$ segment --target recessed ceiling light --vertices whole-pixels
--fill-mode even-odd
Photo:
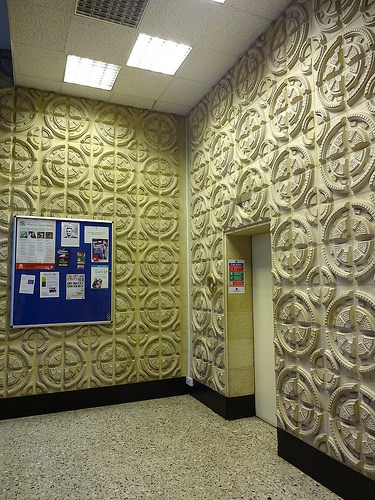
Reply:
[[[222,4],[227,0],[212,0],[218,3],[222,3]]]
[[[191,50],[191,47],[168,40],[164,40],[160,38],[142,34],[139,35],[127,62],[127,66],[130,66],[162,73],[170,75],[174,75]]]
[[[93,60],[87,58],[83,58],[71,55],[67,55],[67,60],[64,78],[64,82],[87,86],[107,90],[111,90],[113,86],[121,66]]]

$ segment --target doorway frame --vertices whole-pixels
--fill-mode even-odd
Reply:
[[[254,341],[252,282],[252,260],[251,237],[255,235],[270,232],[270,220],[261,223],[225,232],[223,240],[224,271],[224,289],[226,348],[226,395],[228,398],[255,395]],[[228,287],[228,259],[234,259],[243,260],[245,264],[245,294],[229,294]]]

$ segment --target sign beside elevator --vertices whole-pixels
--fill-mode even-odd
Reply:
[[[228,259],[228,292],[232,294],[237,293],[245,293],[245,264],[243,260]]]

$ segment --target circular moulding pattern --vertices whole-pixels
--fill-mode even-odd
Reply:
[[[265,121],[263,113],[260,109],[252,108],[244,112],[238,122],[235,138],[237,146],[237,151],[239,158],[243,161],[250,161],[255,159],[258,155],[260,146],[264,138],[265,132]]]
[[[365,91],[365,96],[367,100],[367,107],[370,112],[374,114],[375,114],[375,75],[373,75],[369,80],[366,86]]]
[[[140,260],[142,273],[147,280],[155,284],[161,283],[162,284],[172,283],[178,272],[178,253],[173,251],[172,249],[164,245],[151,245],[144,253]]]
[[[334,111],[339,111],[345,109],[346,104],[350,106],[363,94],[368,78],[373,74],[375,57],[373,49],[375,41],[375,35],[369,30],[365,28],[359,28],[357,29],[348,29],[343,34],[338,36],[328,48],[319,63],[317,75],[317,79],[318,95],[323,105],[328,109]]]
[[[134,323],[135,315],[135,309],[134,304],[131,298],[124,293],[120,291],[116,290],[115,299],[115,320],[116,330],[124,332],[128,328]]]
[[[85,370],[86,362],[82,351],[77,346],[66,344],[54,346],[46,350],[41,359],[40,375],[43,381],[48,387],[56,389],[69,389],[76,385],[82,378]]]
[[[319,334],[320,327],[317,323],[315,311],[311,303],[305,295],[298,291],[284,293],[278,300],[275,307],[275,328],[278,341],[284,350],[291,355],[301,357],[312,352],[317,342]]]
[[[128,248],[124,245],[120,243],[116,243],[115,254],[115,268],[116,286],[125,283],[133,274],[135,267],[135,261],[133,252]]]
[[[210,154],[210,159],[211,163],[210,166],[212,174],[218,179],[220,179],[226,175],[228,167],[233,158],[233,142],[232,138],[230,134],[226,132],[222,132],[217,134],[212,142]]]
[[[273,197],[277,205],[283,208],[287,208],[291,206],[296,207],[301,203],[307,192],[310,186],[312,178],[312,170],[311,172],[312,162],[311,157],[305,148],[298,146],[293,146],[286,149],[277,157],[273,166],[271,176]]]
[[[326,313],[327,335],[330,347],[335,357],[342,366],[355,373],[367,374],[375,369],[375,300],[367,294],[359,292],[350,292],[339,295],[329,306]]]
[[[212,270],[215,278],[220,282],[223,278],[223,240],[221,236],[215,239],[211,247]]]
[[[19,89],[15,92],[6,89],[2,95],[0,93],[0,127],[6,130],[11,130],[17,132],[22,132],[32,127],[37,119],[37,109],[35,101],[31,96]]]
[[[342,462],[342,456],[338,447],[335,441],[331,436],[327,436],[327,434],[320,434],[314,439],[313,446],[320,451],[341,462]]]
[[[23,181],[31,177],[35,170],[36,164],[36,159],[32,148],[25,142],[18,139],[5,138],[0,141],[0,172],[2,176],[6,176],[13,182],[18,182]]]
[[[204,234],[208,223],[209,217],[209,212],[206,199],[200,195],[195,197],[191,203],[191,227],[192,231],[195,236],[200,236]]]
[[[249,218],[254,220],[258,219],[261,212],[266,205],[267,197],[267,193],[266,184],[264,178],[264,174],[260,167],[252,167],[244,170],[238,182],[237,199],[237,204],[241,217],[245,218]]]
[[[45,109],[45,114],[44,119],[47,127],[52,130],[53,134],[61,138],[76,139],[84,135],[87,131],[89,127],[89,120],[86,109],[78,102],[70,98],[68,100],[64,97],[54,99],[48,103]]]
[[[195,333],[203,333],[210,317],[210,314],[208,310],[208,301],[205,293],[201,290],[197,290],[193,293],[192,302],[192,322]]]
[[[170,161],[164,158],[154,157],[146,161],[142,169],[142,181],[148,191],[158,196],[171,195],[177,187],[178,179],[176,166]]]
[[[198,381],[206,381],[211,373],[211,368],[212,364],[210,360],[209,350],[205,343],[204,339],[198,339],[193,343],[193,347],[192,366],[194,374]]]
[[[212,125],[215,127],[219,127],[223,125],[226,121],[228,112],[232,106],[233,94],[232,84],[230,78],[223,78],[214,88],[211,92],[209,98],[209,109],[210,109]]]
[[[331,212],[332,208],[332,204],[333,198],[332,193],[327,187],[321,186],[311,188],[307,193],[304,200],[305,212],[306,218],[309,223],[316,225],[325,221],[328,216]]]
[[[124,191],[130,186],[134,184],[135,172],[135,165],[128,155],[118,152],[111,151],[103,154],[98,158],[95,167],[95,175],[101,186],[110,191]]]
[[[359,9],[360,0],[341,0],[340,5],[340,9],[338,9],[335,2],[324,0],[314,0],[313,7],[314,17],[319,29],[325,32],[333,32],[341,28],[342,28],[343,23],[347,23],[352,18],[354,14],[358,13]]]
[[[316,248],[312,246],[313,242],[311,232],[307,224],[303,221],[297,218],[288,218],[277,227],[273,234],[273,260],[275,264],[277,272],[284,278],[288,280],[298,280],[305,276],[309,271],[314,260]]]
[[[135,136],[134,121],[131,114],[127,109],[116,106],[106,106],[97,113],[95,120],[95,127],[96,131],[102,140],[113,146],[126,146]]]
[[[192,264],[192,276],[194,284],[203,284],[207,276],[209,268],[209,262],[208,253],[206,247],[203,243],[199,242],[193,246],[192,251],[192,258],[191,256]]]
[[[191,165],[191,169],[190,178],[192,191],[195,192],[201,191],[205,186],[208,170],[208,160],[206,154],[203,150],[198,150],[194,155]]]
[[[164,201],[155,201],[147,204],[141,217],[141,222],[142,226],[147,233],[149,235],[154,238],[158,238],[165,239],[170,237],[177,231],[178,225],[178,215],[176,209],[171,204]]]
[[[340,380],[339,372],[339,367],[333,355],[329,350],[319,349],[311,354],[310,360],[312,367],[310,370],[313,380],[319,389],[324,390],[332,391],[338,387]]]
[[[156,290],[148,293],[144,299],[141,308],[141,315],[142,319],[147,326],[153,330],[168,329],[173,327],[178,319],[179,315],[179,307],[173,294],[165,290]]]
[[[360,114],[350,114],[336,123],[327,135],[322,144],[320,153],[321,171],[327,185],[333,190],[340,193],[347,193],[351,187],[355,192],[364,186],[375,167],[375,126],[374,119],[369,115],[364,113]]]
[[[253,46],[241,59],[235,68],[234,79],[234,89],[237,99],[244,104],[249,104],[254,98],[260,81],[263,75],[263,68],[261,64],[264,58],[260,50]]]
[[[302,125],[307,115],[310,111],[311,101],[310,89],[308,81],[305,77],[296,75],[283,80],[275,89],[270,99],[269,114],[271,121],[271,129],[275,138],[280,141],[286,141],[292,137],[296,136],[302,129]]]
[[[308,18],[306,11],[302,6],[294,5],[287,10],[285,17],[279,17],[270,33],[267,46],[268,52],[268,59],[271,71],[278,76],[284,74],[287,70],[287,68],[291,69],[295,65],[297,61],[303,45],[306,40],[308,31],[308,26],[307,22]]]
[[[190,125],[190,135],[193,146],[199,146],[203,141],[204,134],[207,128],[208,118],[208,112],[206,103],[200,102],[194,109],[191,114],[189,119]]]
[[[325,267],[317,266],[310,270],[307,276],[307,285],[308,283],[307,292],[309,297],[314,303],[327,305],[331,302],[334,297],[336,293],[336,282],[334,276],[329,269]]]
[[[45,174],[55,186],[75,186],[82,183],[88,175],[88,166],[85,155],[78,149],[70,145],[63,145],[54,147],[48,152],[45,155],[43,159],[43,169]]]
[[[0,362],[2,373],[6,373],[6,390],[8,395],[13,395],[18,393],[25,387],[29,380],[31,372],[30,367],[30,362],[26,353],[14,348],[7,348],[7,366],[5,366],[5,351],[3,352],[3,356],[4,362]]]
[[[162,151],[172,150],[177,145],[177,133],[176,122],[170,116],[152,113],[143,120],[142,123],[146,144],[151,148],[155,150]]]
[[[322,406],[319,394],[308,372],[300,367],[286,367],[280,373],[277,379],[277,399],[281,417],[287,429],[290,429],[293,433],[303,437],[312,436],[318,433],[322,423],[322,413],[320,409]]]
[[[126,382],[131,373],[134,373],[135,363],[135,356],[131,346],[124,341],[117,339],[113,339],[102,344],[97,350],[94,355],[94,359],[92,364],[94,373],[98,378],[101,381],[105,383],[121,383]]]
[[[151,339],[147,342],[141,355],[141,363],[142,367],[147,374],[154,378],[157,377],[173,376],[178,368],[179,366],[179,356],[178,347],[170,338],[163,337]]]
[[[350,280],[354,279],[359,280],[365,278],[373,272],[375,268],[374,235],[375,235],[375,210],[368,205],[360,203],[349,203],[349,202],[334,211],[328,219],[324,226],[323,233],[323,254],[329,268],[335,275]]]
[[[129,203],[118,196],[114,197],[106,198],[99,202],[96,208],[95,214],[99,215],[104,219],[112,219],[115,215],[116,219],[116,232],[117,236],[123,236],[131,231],[134,225],[134,210]]]
[[[355,384],[346,384],[335,391],[331,397],[329,404],[329,410],[333,416],[330,420],[330,425],[332,432],[337,444],[345,459],[356,468],[364,471],[372,475],[375,473],[375,462],[374,458],[375,442],[375,394],[366,387]]]
[[[211,210],[211,214],[214,226],[219,229],[223,228],[227,222],[230,218],[233,212],[233,197],[230,189],[226,183],[221,183],[216,186],[212,193]]]

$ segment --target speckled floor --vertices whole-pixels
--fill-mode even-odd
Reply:
[[[339,499],[334,494],[277,456],[275,429],[257,418],[225,421],[189,395],[169,398],[9,420],[0,422],[0,500],[139,500],[181,500],[240,500]]]

